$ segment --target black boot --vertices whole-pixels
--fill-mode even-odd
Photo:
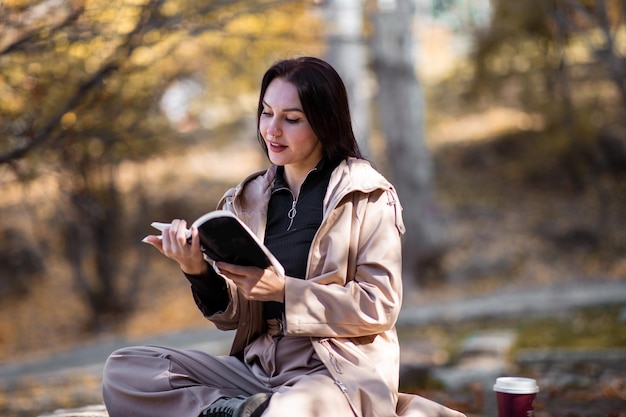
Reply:
[[[200,417],[260,417],[267,407],[271,396],[271,394],[265,393],[260,393],[249,397],[240,396],[236,397],[223,397],[219,399],[212,404],[200,414]]]

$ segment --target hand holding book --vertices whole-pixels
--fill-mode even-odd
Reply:
[[[201,249],[205,256],[214,261],[219,261],[242,266],[254,266],[264,269],[273,266],[277,274],[284,275],[284,268],[252,231],[231,212],[223,210],[219,210],[205,214],[192,223],[198,230]],[[168,223],[153,222],[152,226],[162,232],[169,224]],[[187,239],[191,238],[191,231],[187,230]]]

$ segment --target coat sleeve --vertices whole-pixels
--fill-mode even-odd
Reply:
[[[377,334],[390,329],[395,325],[401,306],[402,287],[401,282],[401,235],[404,230],[401,215],[401,208],[395,192],[391,189],[376,191],[368,194],[356,193],[342,201],[330,214],[312,245],[307,280],[287,279],[285,290],[285,308],[286,334],[320,337],[357,337]]]
[[[191,285],[192,292],[195,302],[204,315],[208,317],[219,312],[225,311],[229,302],[229,296],[225,279],[217,274],[212,268],[209,268],[206,273],[199,275],[184,274]]]
[[[208,271],[204,276],[185,275],[191,284],[192,294],[195,302],[198,308],[205,317],[215,324],[217,328],[224,330],[232,330],[237,328],[239,320],[239,300],[236,286],[230,280],[218,275],[210,265]],[[232,200],[237,188],[230,188],[223,196],[218,204],[217,209],[224,210],[232,210]]]

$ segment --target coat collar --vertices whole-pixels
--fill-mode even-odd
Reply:
[[[391,192],[394,197],[396,193],[394,187],[384,176],[374,169],[369,161],[363,159],[350,157],[342,161],[335,167],[331,176],[324,202],[324,211],[325,215],[341,201],[349,193],[358,191],[366,193],[372,192],[378,189]],[[268,169],[251,174],[236,187],[232,195],[232,201],[236,214],[245,221],[250,216],[267,213],[267,205],[271,194],[273,190],[279,167],[272,164]],[[246,210],[252,210],[257,213],[247,213]]]

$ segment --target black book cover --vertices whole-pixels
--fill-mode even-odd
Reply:
[[[247,266],[254,266],[265,269],[271,265],[269,258],[257,242],[235,217],[213,217],[197,225],[199,232],[201,247],[202,251],[211,259],[215,261],[221,261],[233,264]]]
[[[278,274],[284,275],[284,268],[252,231],[231,212],[223,210],[218,210],[207,213],[196,220],[192,225],[198,228],[201,247],[202,252],[213,261],[222,261],[228,263],[245,266],[255,266],[264,269],[272,265]],[[151,225],[161,231],[170,224],[156,222]],[[190,230],[187,234],[190,238]]]

